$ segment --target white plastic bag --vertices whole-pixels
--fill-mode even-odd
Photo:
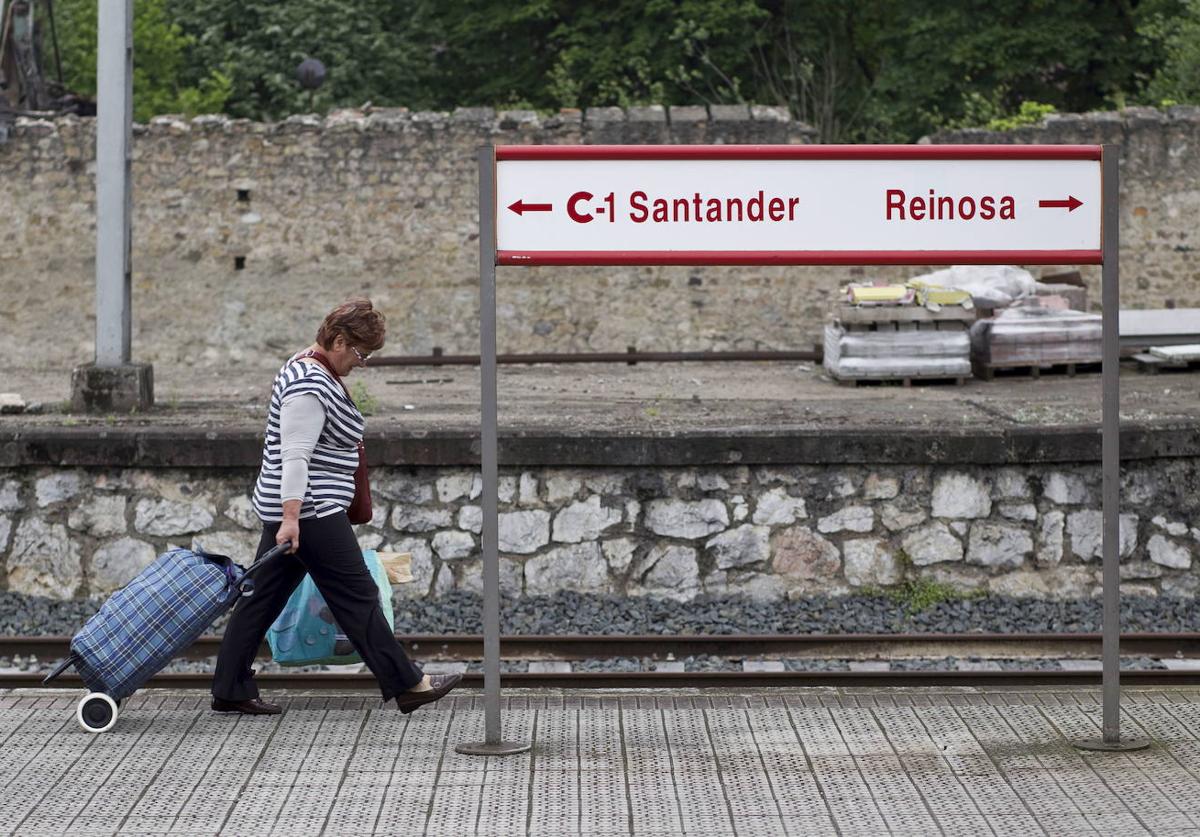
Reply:
[[[964,290],[970,293],[976,306],[986,308],[1006,308],[1015,300],[1036,295],[1037,282],[1029,271],[1008,265],[956,265],[915,278],[931,284]]]

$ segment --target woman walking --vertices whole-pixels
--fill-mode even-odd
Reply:
[[[460,682],[461,675],[424,676],[394,637],[380,606],[378,589],[365,562],[346,513],[354,497],[359,443],[363,438],[364,420],[340,380],[385,344],[385,318],[365,299],[354,299],[337,306],[322,322],[313,345],[289,359],[275,377],[268,415],[262,462],[253,496],[253,505],[264,526],[257,554],[289,541],[292,549],[256,571],[254,594],[238,602],[223,637],[214,675],[212,709],[247,714],[279,714],[281,707],[260,699],[251,666],[265,634],[307,572],[326,601],[337,624],[377,678],[385,701],[394,699],[403,713],[444,696]]]

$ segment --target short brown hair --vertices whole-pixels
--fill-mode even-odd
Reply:
[[[334,308],[326,317],[317,332],[316,341],[322,348],[329,349],[339,334],[354,347],[370,352],[376,351],[384,345],[386,333],[385,317],[382,313],[374,309],[370,300],[366,298],[352,298]]]

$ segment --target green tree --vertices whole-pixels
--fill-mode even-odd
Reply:
[[[941,128],[1021,121],[1023,103],[1032,102],[1064,111],[1083,111],[1119,105],[1134,93],[1161,59],[1162,49],[1138,30],[1150,16],[1160,15],[1169,27],[1177,12],[1178,0],[923,0],[868,0],[847,4],[832,0],[759,0],[770,16],[754,46],[755,68],[751,98],[788,104],[794,115],[815,125],[823,141],[911,141]]]
[[[754,0],[620,0],[581,2],[570,0],[526,0],[504,3],[493,0],[463,0],[450,6],[422,0],[445,48],[436,54],[435,72],[440,83],[434,100],[443,108],[458,104],[521,104],[541,109],[640,104],[673,104],[742,101],[742,69],[747,66],[747,45],[765,14]]]
[[[819,142],[831,142],[886,136],[886,132],[865,123],[866,114],[877,93],[877,83],[891,62],[882,44],[887,33],[901,25],[904,18],[900,3],[882,1],[846,3],[835,0],[768,0],[763,5],[768,14],[750,44],[752,96],[757,102],[787,105],[793,116],[817,128]]]
[[[172,16],[192,39],[188,47],[191,78],[216,69],[231,80],[232,90],[227,111],[233,115],[267,120],[313,109],[320,111],[336,106],[354,106],[369,101],[382,105],[428,106],[426,71],[433,45],[420,46],[422,5],[408,0],[347,0],[334,4],[318,0],[167,0]],[[295,77],[297,65],[308,56],[319,60],[328,68],[325,82],[312,96],[300,87]]]
[[[1179,10],[1163,9],[1148,17],[1140,32],[1148,42],[1156,44],[1163,53],[1163,61],[1149,80],[1142,99],[1150,104],[1179,103],[1200,104],[1200,0],[1184,0]]]
[[[565,7],[550,37],[551,52],[555,57],[546,91],[558,106],[596,106],[644,104],[712,104],[744,101],[743,86],[748,44],[765,13],[751,0],[653,0],[649,1],[624,0],[620,2],[587,4],[571,15]]]
[[[906,0],[903,17],[883,36],[881,46],[890,59],[877,81],[869,118],[887,132],[910,140],[940,128],[985,123],[1017,114],[1024,101],[1043,103],[1062,111],[1086,111],[1119,105],[1133,90],[1139,77],[1159,61],[1159,54],[1137,32],[1146,11],[1164,3],[1140,3],[1135,0],[963,0],[950,4],[935,0]]]
[[[133,82],[135,120],[144,121],[160,113],[176,112],[190,115],[222,112],[231,91],[230,80],[217,70],[201,74],[187,72],[186,57],[192,40],[169,18],[165,0],[137,0],[134,6],[134,59]],[[96,91],[97,25],[97,0],[58,0],[55,6],[60,28],[64,81],[69,90],[94,98]],[[193,79],[187,84],[180,81],[187,74]]]
[[[227,110],[238,117],[274,118],[309,109],[309,95],[298,86],[293,72],[304,57],[316,57],[326,65],[329,78],[312,99],[315,110],[364,103],[448,109],[461,105],[522,106],[551,110],[563,107],[742,100],[739,65],[746,66],[747,45],[764,13],[753,0],[626,0],[579,2],[572,0],[464,0],[451,4],[434,0],[349,0],[334,7],[317,0],[167,0],[173,17],[191,39],[188,59],[192,73],[217,68],[233,82]]]
[[[976,125],[1014,126],[1035,121],[1048,110],[1081,111],[1118,106],[1127,101],[1196,101],[1200,96],[1200,0],[775,0],[396,0],[142,0],[136,0],[135,93],[138,118],[165,111],[224,110],[231,115],[262,119],[365,103],[443,109],[464,105],[517,106],[540,109],[657,103],[672,105],[752,101],[783,105],[818,129],[821,141],[911,141],[939,129]],[[96,0],[58,0],[68,82],[83,93],[94,91]],[[324,86],[311,95],[296,82],[295,68],[307,56],[321,60],[329,70]]]

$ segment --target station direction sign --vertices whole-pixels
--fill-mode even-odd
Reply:
[[[780,264],[1101,263],[1101,146],[923,146],[502,146],[495,149],[497,264]]]

